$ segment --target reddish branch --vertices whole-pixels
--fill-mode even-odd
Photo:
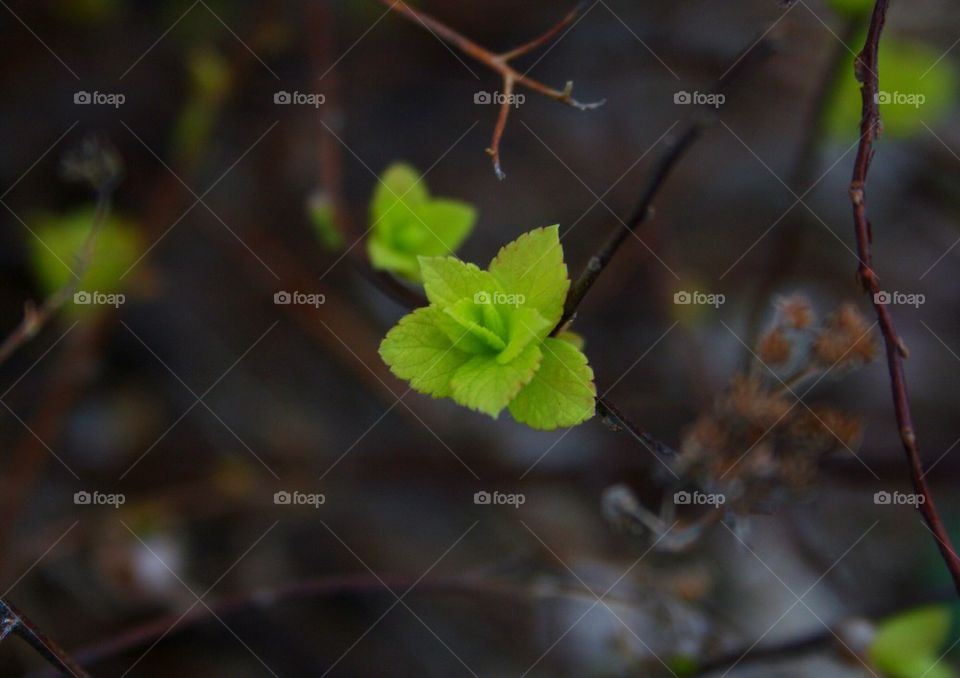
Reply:
[[[559,102],[581,110],[589,110],[601,106],[605,101],[586,103],[576,100],[572,95],[573,83],[569,80],[562,90],[550,87],[516,70],[510,63],[514,59],[525,55],[547,44],[575,21],[585,3],[580,3],[559,22],[542,35],[514,49],[501,53],[495,53],[479,45],[443,23],[427,14],[410,6],[401,0],[378,0],[385,6],[409,20],[422,26],[440,39],[457,48],[466,55],[501,75],[503,83],[501,92],[502,102],[490,145],[487,152],[491,157],[495,173],[501,179],[506,178],[500,163],[500,145],[513,101],[512,95],[518,85]]]
[[[13,606],[0,600],[0,641],[12,634],[19,636],[54,667],[64,675],[69,675],[78,678],[89,678],[89,674],[61,648],[52,640],[41,632],[34,623]]]
[[[937,510],[925,476],[913,424],[903,365],[903,361],[908,355],[905,345],[897,332],[888,306],[878,303],[877,295],[881,290],[872,262],[872,230],[867,214],[865,195],[868,174],[874,151],[874,143],[881,129],[880,116],[877,98],[879,87],[878,64],[878,47],[890,0],[877,0],[874,7],[864,47],[855,61],[855,75],[861,83],[862,113],[859,144],[849,192],[853,207],[853,214],[859,260],[858,275],[864,289],[871,297],[884,340],[891,383],[894,407],[901,441],[909,462],[914,487],[925,499],[919,509],[937,544],[958,591],[960,593],[960,560],[952,546],[947,531]]]

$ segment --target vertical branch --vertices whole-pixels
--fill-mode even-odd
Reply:
[[[877,0],[873,10],[864,47],[855,61],[855,75],[861,83],[862,113],[859,143],[849,193],[852,204],[859,263],[858,274],[862,286],[871,297],[884,340],[896,419],[902,444],[907,456],[915,490],[926,499],[918,508],[937,542],[938,547],[959,593],[960,591],[960,559],[953,548],[925,478],[920,454],[915,435],[903,364],[908,352],[896,329],[888,306],[878,303],[877,294],[881,291],[872,261],[872,233],[866,205],[866,186],[869,169],[874,153],[874,143],[880,131],[880,117],[877,95],[879,90],[878,61],[878,48],[890,0]]]

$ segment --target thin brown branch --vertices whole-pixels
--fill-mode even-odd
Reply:
[[[382,5],[413,22],[420,25],[437,37],[456,48],[466,55],[500,75],[503,81],[502,95],[503,99],[491,144],[486,152],[491,156],[495,172],[500,179],[506,178],[500,164],[500,144],[509,114],[511,96],[516,86],[522,86],[553,100],[581,110],[588,110],[602,106],[605,100],[594,102],[580,102],[572,96],[573,83],[568,81],[563,89],[557,89],[544,84],[515,69],[510,63],[512,59],[527,54],[551,41],[575,20],[580,11],[580,4],[565,15],[563,19],[541,36],[512,50],[501,53],[496,53],[481,46],[435,18],[412,7],[402,0],[379,0]]]
[[[527,54],[539,48],[548,44],[565,29],[571,25],[582,12],[588,3],[586,2],[581,2],[570,10],[565,17],[542,35],[518,47],[508,51],[502,54],[502,58],[509,61]]]
[[[872,233],[866,205],[866,188],[869,169],[874,153],[874,143],[881,129],[880,115],[877,97],[879,90],[879,68],[878,57],[879,43],[890,0],[877,0],[874,6],[864,47],[855,60],[855,75],[861,83],[862,115],[860,127],[860,138],[849,193],[851,199],[859,260],[858,274],[862,287],[870,295],[884,339],[896,420],[901,441],[909,462],[913,484],[916,490],[925,500],[918,508],[934,536],[944,561],[960,594],[960,559],[951,544],[947,531],[939,514],[926,479],[915,434],[903,365],[907,350],[896,329],[888,306],[880,303],[877,295],[881,291],[872,261]]]
[[[4,639],[11,634],[19,636],[26,642],[52,666],[65,675],[69,675],[78,678],[89,678],[89,674],[66,652],[51,639],[41,632],[37,626],[11,604],[0,599],[0,640]]]
[[[704,131],[716,121],[715,109],[704,107],[677,138],[666,145],[655,162],[646,184],[641,191],[640,200],[626,222],[626,228],[620,223],[613,229],[596,254],[591,257],[583,271],[571,287],[561,319],[553,333],[561,331],[573,318],[581,302],[624,242],[652,217],[654,201],[675,167],[685,156],[687,152],[702,135]],[[773,51],[772,42],[764,39],[749,48],[717,84],[717,92],[722,93],[745,72],[766,60]]]

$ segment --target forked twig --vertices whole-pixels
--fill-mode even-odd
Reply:
[[[421,25],[440,39],[452,45],[468,56],[501,75],[503,82],[499,112],[488,153],[491,157],[495,173],[499,179],[505,178],[500,159],[500,146],[510,110],[514,104],[513,93],[518,85],[579,110],[590,110],[603,105],[605,100],[587,103],[579,101],[572,96],[573,83],[569,80],[563,89],[555,89],[540,82],[515,69],[510,63],[514,59],[527,54],[547,44],[573,23],[586,3],[582,2],[567,13],[562,20],[540,36],[516,48],[498,54],[483,47],[431,16],[412,7],[402,0],[379,0],[383,5],[411,21]]]
[[[887,305],[879,303],[880,285],[872,263],[872,229],[867,215],[865,194],[868,174],[874,151],[874,143],[881,129],[878,100],[879,84],[878,48],[890,0],[877,0],[874,6],[864,46],[855,61],[855,75],[861,83],[862,115],[860,126],[860,138],[849,193],[852,204],[859,263],[858,274],[862,286],[871,297],[884,340],[892,391],[895,414],[900,438],[909,462],[914,488],[925,498],[918,508],[935,539],[942,556],[960,594],[960,559],[952,546],[949,536],[935,505],[932,494],[926,480],[914,429],[903,364],[908,352],[896,329]]]

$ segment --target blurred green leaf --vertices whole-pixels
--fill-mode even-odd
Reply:
[[[373,194],[370,207],[372,231],[367,241],[367,250],[373,268],[386,270],[416,282],[422,281],[418,260],[418,256],[445,256],[454,253],[473,228],[477,217],[476,209],[467,203],[455,200],[431,198],[419,173],[409,165],[396,163],[386,170]]]
[[[874,0],[829,0],[830,7],[836,12],[842,15],[849,17],[865,16],[871,12],[874,5]]]
[[[308,215],[315,235],[323,248],[330,251],[337,251],[342,249],[344,244],[344,238],[336,223],[332,201],[323,191],[317,191],[310,196],[307,206]]]
[[[31,226],[37,237],[31,237],[29,244],[33,268],[39,285],[45,294],[52,294],[74,279],[72,271],[78,273],[79,259],[94,222],[95,208],[86,207],[62,214],[41,214],[30,217]],[[117,216],[109,216],[97,236],[93,256],[87,271],[78,285],[80,289],[111,294],[121,289],[123,282],[119,279],[135,261],[143,250],[141,236],[133,222]]]
[[[887,619],[880,624],[875,638],[869,650],[870,658],[880,670],[894,678],[955,678],[957,674],[948,664],[939,661],[950,632],[952,615],[949,608],[942,606],[930,606],[912,610]]]
[[[954,64],[946,59],[939,61],[941,52],[921,44],[893,40],[886,37],[881,43],[879,54],[880,91],[879,98],[881,117],[885,136],[894,138],[911,136],[925,130],[924,124],[932,127],[947,116],[953,107],[956,88],[960,81]],[[850,55],[838,81],[826,113],[826,127],[832,135],[854,141],[859,134],[862,104],[860,85],[855,79],[853,67],[854,57]],[[852,44],[862,45],[864,38],[861,34]]]
[[[189,92],[174,126],[172,137],[172,144],[178,164],[190,163],[207,144],[225,99],[232,85],[232,74],[226,60],[212,47],[202,47],[193,50],[188,54],[185,64],[189,81]]]

